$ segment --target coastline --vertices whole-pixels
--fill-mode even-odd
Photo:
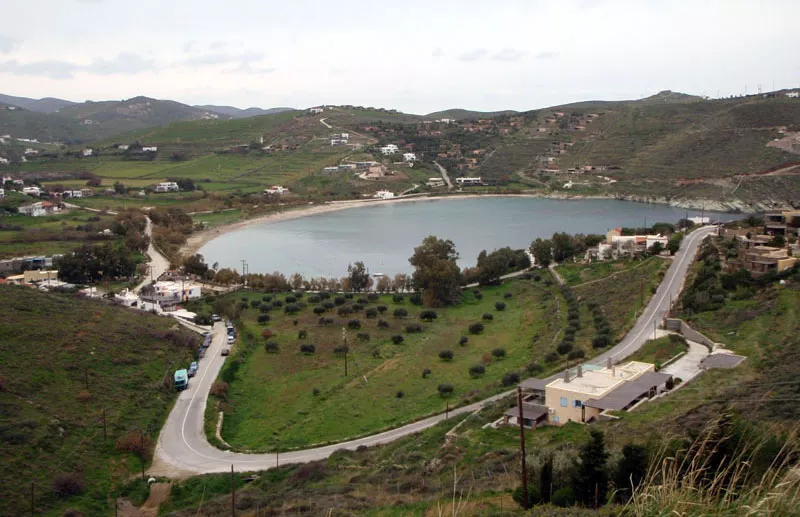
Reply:
[[[321,203],[310,203],[305,206],[294,208],[231,223],[193,233],[178,252],[183,255],[194,255],[207,243],[225,234],[258,225],[285,221],[349,209],[358,208],[380,204],[417,202],[483,198],[537,198],[579,201],[593,199],[614,200],[665,205],[696,210],[703,208],[710,212],[736,212],[748,207],[729,206],[717,202],[687,201],[683,203],[635,198],[630,196],[586,195],[561,195],[530,193],[508,194],[477,194],[466,194],[432,195],[415,195],[385,200],[368,199],[360,200],[333,201]]]

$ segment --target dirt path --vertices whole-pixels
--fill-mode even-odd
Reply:
[[[154,483],[150,485],[150,495],[143,505],[139,509],[132,505],[128,499],[120,499],[118,502],[118,517],[157,517],[159,508],[162,504],[168,500],[171,492],[172,483]]]

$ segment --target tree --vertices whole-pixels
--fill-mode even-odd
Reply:
[[[608,454],[605,447],[604,434],[599,429],[591,428],[589,441],[581,447],[578,465],[574,474],[573,485],[577,501],[588,507],[596,508],[605,503],[607,498],[608,484],[607,460]]]
[[[500,277],[508,272],[509,268],[509,261],[505,255],[496,251],[488,255],[485,250],[479,254],[477,263],[478,273],[478,282],[482,285],[493,285],[500,282]]]
[[[122,183],[118,181],[114,183],[114,189],[117,194],[126,194],[127,192],[127,187]]]
[[[683,234],[677,233],[671,235],[668,242],[667,249],[671,252],[669,253],[673,255],[679,250],[681,242],[683,238]]]
[[[388,292],[391,287],[391,280],[386,276],[381,276],[377,282],[376,288],[379,292],[384,293]]]
[[[546,503],[550,502],[553,484],[553,459],[552,455],[548,455],[548,456],[541,468],[539,479],[539,490],[542,501]]]
[[[534,257],[536,265],[542,267],[548,267],[552,260],[552,242],[549,240],[545,240],[538,238],[531,244],[531,252]]]
[[[441,359],[445,361],[451,361],[453,358],[454,353],[450,350],[441,350],[438,355],[440,359]]]
[[[200,254],[196,254],[185,258],[183,263],[184,271],[188,274],[204,277],[209,269],[208,265],[204,261],[204,257]]]
[[[655,242],[650,248],[650,253],[653,255],[658,255],[662,252],[664,251],[664,247],[662,243],[660,242]]]
[[[561,262],[572,257],[575,253],[575,247],[571,236],[566,233],[563,232],[559,233],[554,233],[552,237],[552,249],[553,259],[557,262]]]
[[[617,490],[616,495],[618,502],[623,503],[627,502],[642,482],[647,474],[648,468],[648,456],[647,449],[642,446],[634,444],[626,444],[623,448],[621,457],[614,475],[614,479]]]
[[[348,277],[350,284],[350,288],[356,292],[360,292],[368,288],[371,280],[363,262],[359,261],[352,264],[348,265]]]
[[[459,258],[452,241],[439,239],[434,236],[428,236],[423,241],[421,245],[415,248],[414,253],[408,261],[416,268],[412,278],[413,287],[422,293],[423,301],[426,306],[437,307],[443,306],[458,300],[460,296],[459,288],[461,273],[456,261]]]

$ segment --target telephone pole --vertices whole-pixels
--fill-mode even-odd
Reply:
[[[522,399],[522,391],[520,385],[517,388],[517,397],[519,413],[518,418],[520,433],[521,468],[521,477],[523,496],[523,508],[528,509],[529,505],[528,496],[525,451],[524,422]]]
[[[346,328],[342,326],[342,338],[344,357],[344,375],[348,377],[348,369],[347,356],[348,352],[347,339]]]

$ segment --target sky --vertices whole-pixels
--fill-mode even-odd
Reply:
[[[666,90],[716,97],[800,86],[800,46],[796,23],[800,18],[800,1],[614,0],[411,0],[388,2],[384,0],[230,0],[226,1],[187,0],[0,0],[0,93],[30,97],[57,97],[75,101],[121,99],[142,95],[193,104],[303,108],[321,104],[375,106],[422,114],[454,107],[486,111],[507,109],[526,110],[585,100],[617,100],[639,98]]]

